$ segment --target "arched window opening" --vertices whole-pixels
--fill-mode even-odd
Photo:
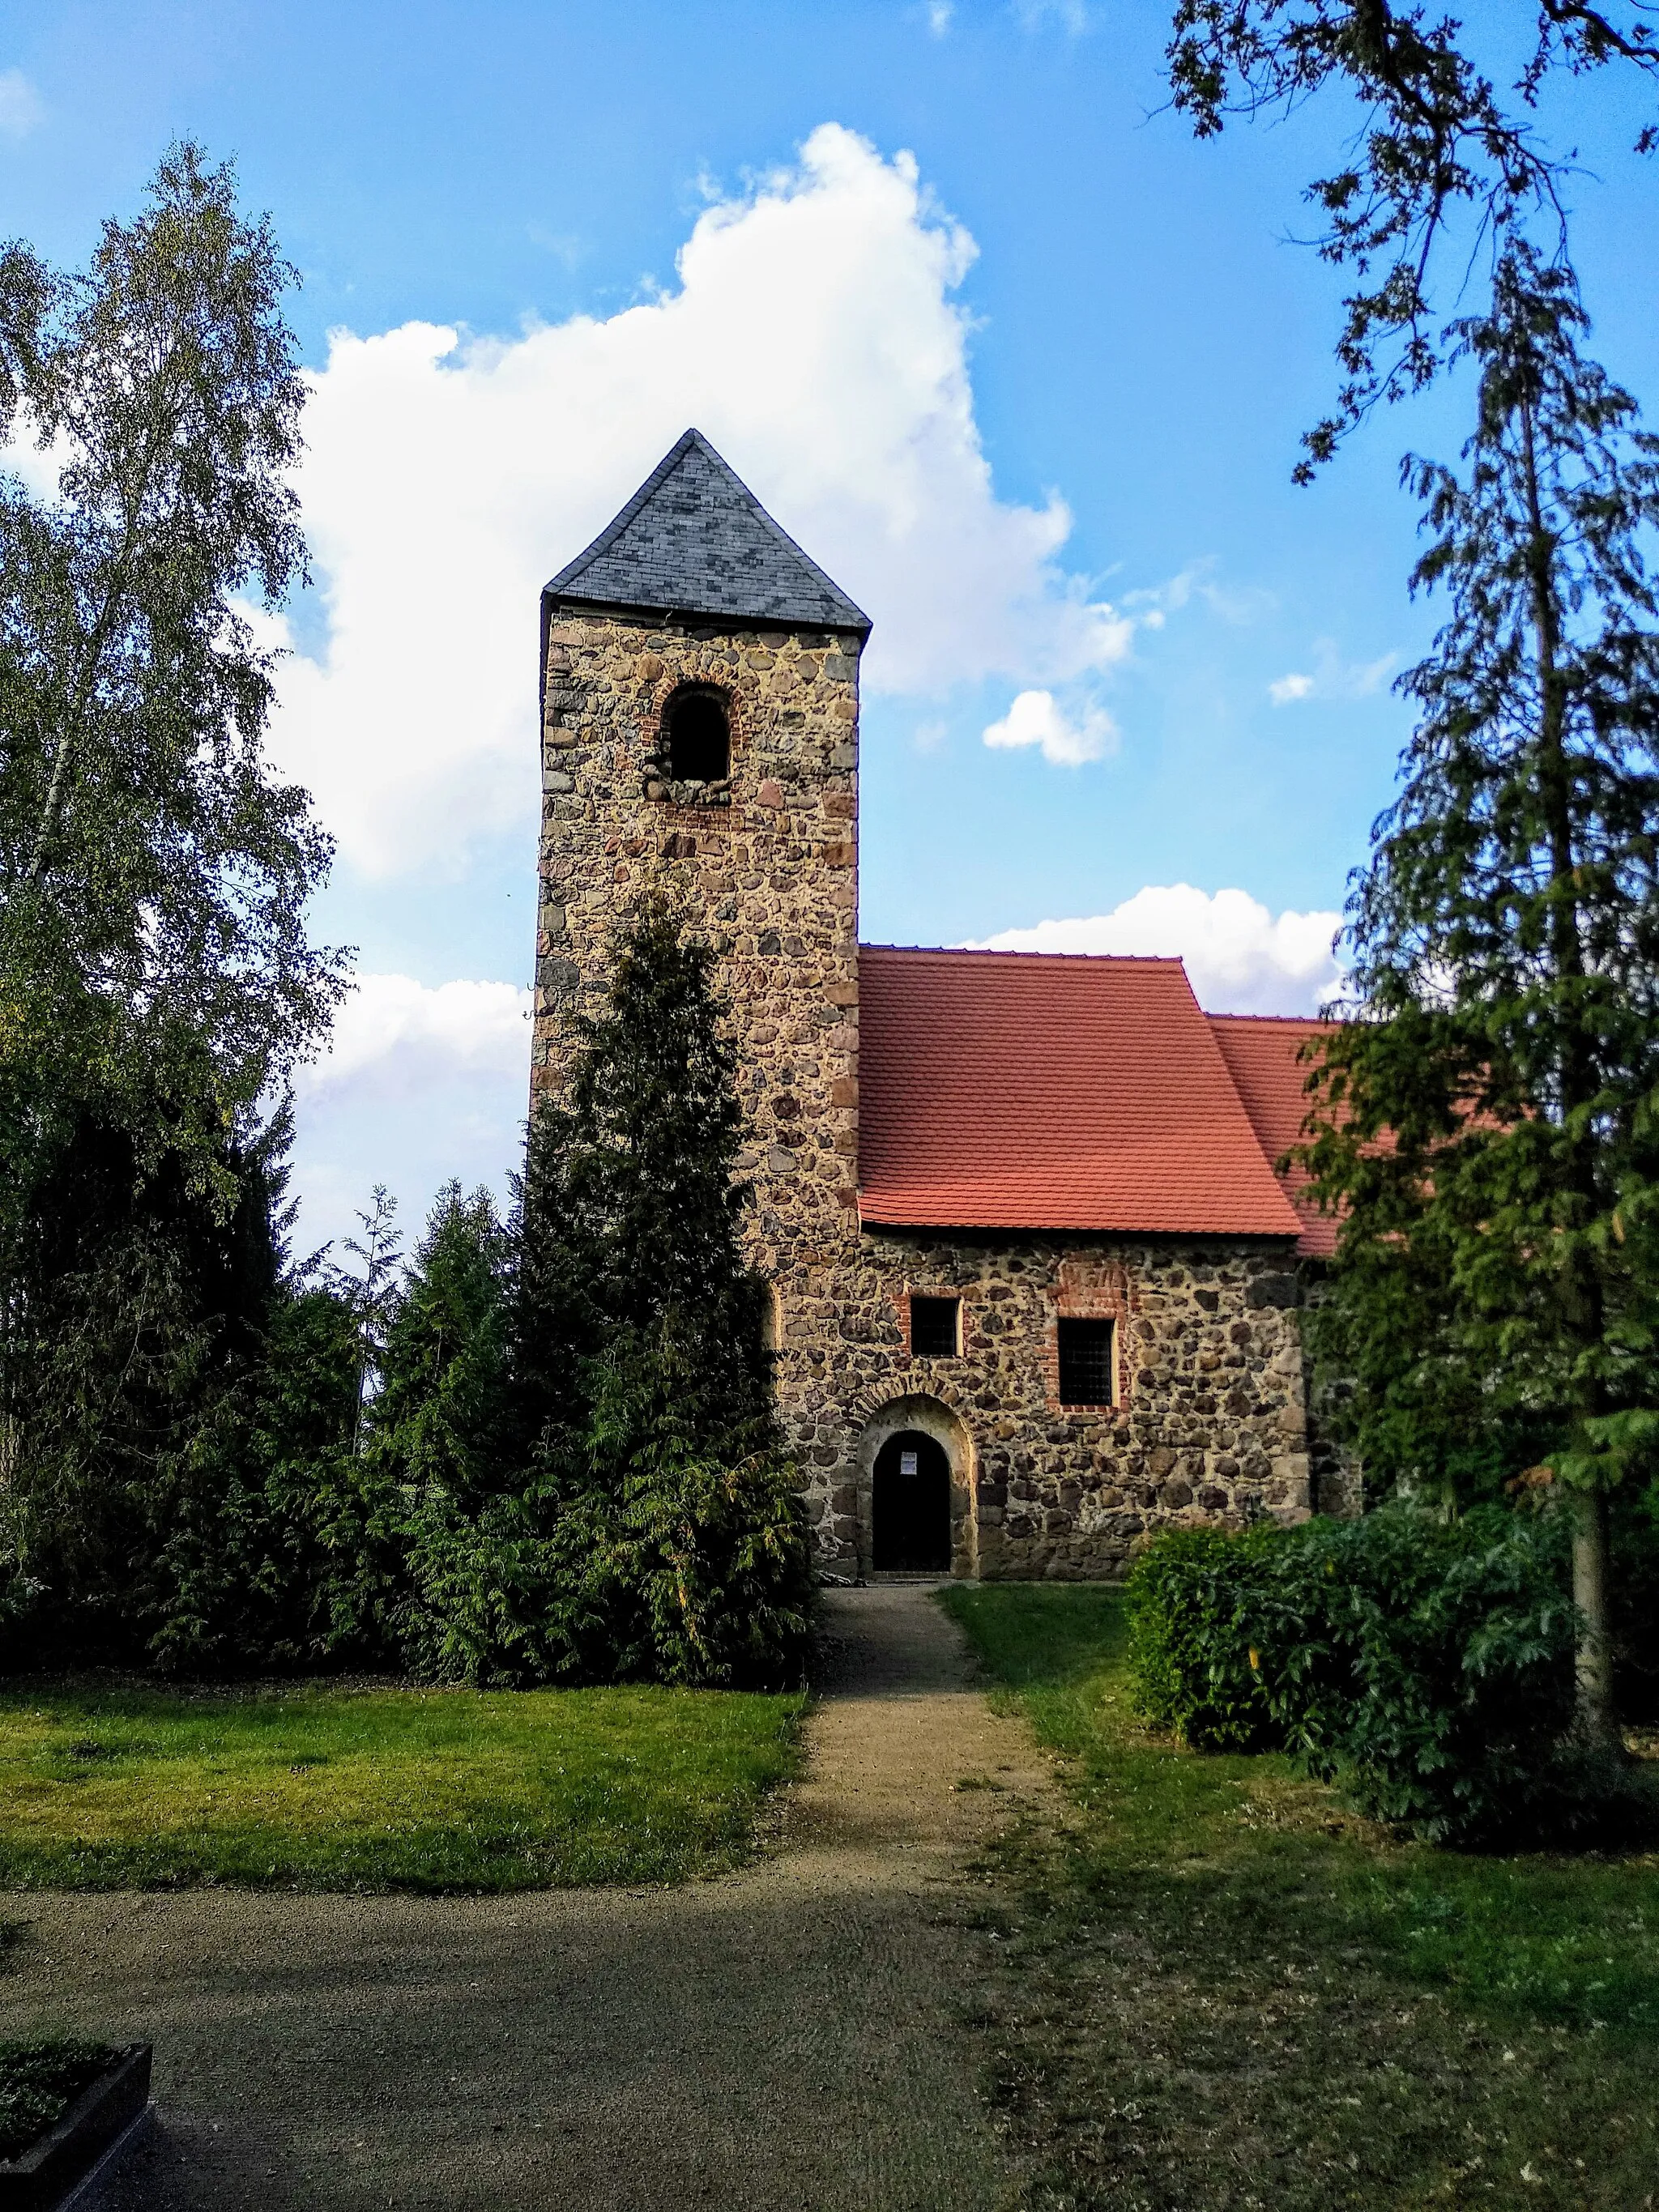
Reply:
[[[666,714],[666,750],[669,775],[677,782],[718,782],[728,777],[730,771],[730,732],[725,706],[717,691],[697,687],[680,693],[670,702]]]

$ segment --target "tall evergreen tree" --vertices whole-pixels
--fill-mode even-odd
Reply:
[[[1643,1464],[1659,1429],[1659,603],[1644,560],[1644,541],[1659,520],[1659,441],[1636,428],[1636,405],[1581,350],[1587,323],[1569,274],[1516,245],[1501,264],[1491,313],[1460,324],[1455,338],[1478,374],[1478,416],[1462,471],[1408,461],[1429,538],[1413,584],[1448,594],[1449,614],[1430,655],[1401,681],[1419,711],[1397,803],[1380,821],[1348,909],[1358,1018],[1334,1038],[1315,1077],[1322,1127],[1308,1154],[1324,1199],[1347,1210],[1328,1305],[1315,1323],[1329,1367],[1358,1378],[1349,1418],[1374,1472],[1398,1477],[1543,1452],[1576,1499],[1575,1589],[1586,1625],[1580,1651],[1581,1711],[1589,1729],[1610,1733],[1607,1492]]]
[[[507,1322],[507,1420],[509,1451],[516,1465],[557,1487],[579,1462],[586,1426],[586,1364],[599,1349],[603,1322],[597,1290],[601,1267],[597,1224],[574,1191],[577,1155],[574,1125],[566,1108],[545,1098],[533,1105],[527,1132],[524,1171],[516,1184],[509,1230],[514,1260]]]
[[[813,1581],[795,1471],[782,1459],[766,1336],[767,1291],[748,1267],[738,1232],[749,1192],[737,1172],[744,1127],[708,945],[687,933],[670,905],[648,900],[619,933],[605,1008],[578,1021],[566,1098],[540,1106],[532,1128],[519,1212],[518,1302],[514,1325],[514,1398],[536,1440],[532,1495],[546,1541],[538,1559],[568,1670],[719,1683],[775,1681],[799,1675],[810,1625]],[[520,1571],[531,1556],[520,1541],[512,1553]]]
[[[223,1142],[211,1191],[193,1182],[177,1151],[148,1157],[120,1121],[86,1108],[54,1152],[13,1253],[4,1426],[0,1431],[0,1607],[24,1634],[68,1659],[145,1657],[180,1644],[180,1613],[201,1613],[204,1582],[188,1557],[215,1546],[204,1531],[220,1523],[258,1376],[283,1259],[279,1212],[286,1117],[248,1143]],[[227,1183],[238,1194],[228,1212],[219,1196]]]
[[[393,1305],[381,1362],[380,1387],[372,1409],[373,1450],[395,1464],[400,1480],[416,1490],[437,1488],[465,1508],[500,1487],[508,1248],[490,1195],[482,1188],[465,1197],[453,1181],[440,1191]]]
[[[734,1048],[721,1033],[711,947],[684,930],[667,904],[643,905],[618,939],[608,1003],[601,1014],[579,1018],[569,1089],[564,1202],[574,1251],[590,1255],[589,1297],[601,1334],[612,1411],[609,1449],[623,1455],[669,1443],[682,1452],[735,1459],[777,1447],[763,1286],[746,1264],[738,1225],[750,1193],[736,1171],[744,1129],[736,1093]],[[623,1443],[623,1401],[635,1403],[641,1425],[636,1443]]]

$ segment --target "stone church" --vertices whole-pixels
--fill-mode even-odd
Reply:
[[[716,944],[740,1060],[753,1261],[772,1288],[780,1408],[826,1568],[994,1577],[1115,1577],[1149,1528],[1348,1508],[1349,1476],[1312,1434],[1297,1310],[1334,1232],[1273,1164],[1299,1132],[1307,1022],[1205,1015],[1177,959],[1041,956],[864,945],[858,937],[859,670],[870,621],[775,522],[699,432],[689,430],[599,538],[547,584],[540,607],[543,792],[533,1085],[559,1085],[567,1012],[602,984],[617,915],[649,883],[665,878]]]

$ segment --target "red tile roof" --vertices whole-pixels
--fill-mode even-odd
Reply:
[[[1267,1158],[1274,1164],[1300,1139],[1310,1102],[1304,1089],[1310,1067],[1298,1057],[1307,1040],[1327,1033],[1331,1025],[1315,1019],[1215,1015],[1207,1018]],[[1300,1166],[1292,1165],[1279,1177],[1303,1224],[1297,1250],[1308,1255],[1328,1257],[1336,1248],[1339,1224],[1334,1217],[1320,1212],[1306,1194],[1309,1177]]]
[[[1273,1175],[1211,1029],[1176,959],[908,950],[860,947],[860,1215],[867,1224],[1297,1237],[1303,1226]]]

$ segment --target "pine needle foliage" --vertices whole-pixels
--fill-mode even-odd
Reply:
[[[1374,406],[1423,389],[1456,354],[1457,331],[1442,331],[1446,279],[1459,297],[1483,260],[1494,278],[1528,224],[1553,233],[1555,258],[1567,264],[1569,185],[1579,172],[1577,148],[1552,139],[1540,112],[1551,90],[1609,71],[1649,87],[1659,82],[1659,43],[1649,0],[1540,0],[1528,13],[1488,8],[1461,18],[1389,0],[1175,0],[1165,63],[1173,105],[1202,140],[1218,136],[1233,117],[1296,116],[1315,99],[1340,113],[1342,137],[1334,167],[1310,183],[1304,195],[1319,223],[1310,243],[1352,282],[1335,348],[1340,384],[1334,409],[1306,434],[1296,477],[1305,483]],[[1659,147],[1650,103],[1633,141],[1641,155]]]
[[[784,1460],[773,1401],[766,1291],[748,1267],[738,1231],[750,1194],[738,1170],[744,1136],[732,1048],[722,1030],[713,952],[663,901],[648,901],[628,918],[614,947],[611,982],[603,1011],[578,1018],[566,1103],[543,1104],[532,1122],[520,1212],[514,1394],[538,1425],[532,1457],[558,1565],[549,1571],[569,1669],[722,1686],[793,1681],[804,1664],[814,1583],[795,1471]]]
[[[1455,341],[1478,375],[1478,421],[1459,469],[1408,460],[1428,538],[1413,586],[1447,596],[1449,613],[1430,654],[1400,684],[1419,710],[1397,802],[1380,821],[1347,908],[1358,1014],[1330,1042],[1312,1076],[1317,1131],[1304,1153],[1323,1200],[1346,1212],[1328,1300],[1313,1322],[1327,1372],[1354,1381],[1346,1419],[1375,1480],[1455,1484],[1481,1462],[1516,1474],[1536,1455],[1577,1495],[1576,1590],[1585,1617],[1580,1674],[1586,1723],[1610,1728],[1606,1492],[1651,1468],[1659,1422],[1659,605],[1645,559],[1659,514],[1659,441],[1637,426],[1635,403],[1583,353],[1586,319],[1570,276],[1517,245],[1504,261],[1491,313],[1458,325]]]
[[[638,1449],[738,1458],[777,1448],[763,1286],[750,1269],[738,1241],[738,1224],[751,1193],[737,1172],[743,1137],[733,1047],[721,1031],[711,947],[684,928],[666,903],[649,902],[634,915],[618,939],[608,1005],[599,1015],[579,1018],[569,1091],[569,1197],[582,1245],[596,1261],[588,1295],[604,1334],[607,1415],[595,1440],[595,1465],[619,1469]],[[624,1404],[637,1407],[638,1436],[631,1431]]]

